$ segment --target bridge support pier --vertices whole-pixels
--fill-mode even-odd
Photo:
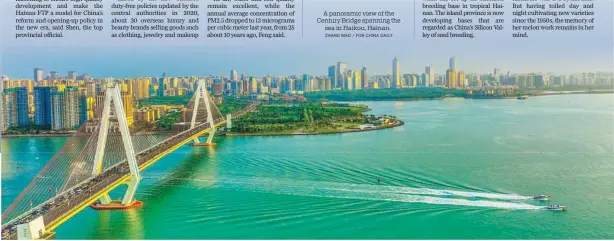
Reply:
[[[110,204],[112,200],[111,199],[108,193],[104,194],[99,200],[99,202],[102,204]]]
[[[128,187],[124,196],[121,202],[113,201],[110,197],[108,193],[103,194],[99,201],[91,205],[92,208],[99,210],[124,209],[143,206],[140,201],[134,201],[134,196],[141,178],[135,156],[136,156],[130,135],[130,132],[122,102],[120,89],[117,85],[107,88],[104,103],[102,116],[100,124],[96,153],[95,154],[93,174],[97,175],[101,173],[107,139],[108,129],[110,123],[111,111],[111,104],[113,104],[115,116],[118,122],[124,148],[130,171],[130,177],[126,183]]]
[[[206,89],[204,80],[199,80],[197,89],[195,93],[194,107],[193,110],[190,129],[196,127],[196,117],[198,113],[198,108],[201,97],[205,103],[205,110],[207,113],[207,121],[209,124],[211,129],[208,136],[206,143],[201,143],[197,136],[192,146],[214,146],[217,144],[212,141],[216,131],[216,128],[214,123],[213,116],[210,104],[211,99]]]

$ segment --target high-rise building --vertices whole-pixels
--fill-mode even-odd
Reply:
[[[306,74],[305,73],[302,77],[301,86],[300,90],[306,91],[304,92],[310,91],[309,84],[309,76]]]
[[[447,83],[447,87],[451,89],[455,88],[457,87],[458,79],[458,72],[450,70],[448,70],[446,71]]]
[[[257,78],[253,77],[250,77],[249,84],[249,88],[250,86],[249,92],[250,94],[257,93],[258,91],[258,83]]]
[[[362,89],[362,83],[361,72],[355,71],[353,73],[353,89],[360,90],[358,89]]]
[[[400,67],[400,63],[397,57],[396,56],[393,60],[393,69],[392,73],[391,88],[401,88],[401,78]]]
[[[326,91],[330,91],[332,89],[331,86],[332,82],[330,78],[331,77],[328,77],[324,79],[325,83],[324,84],[324,89],[322,89],[320,90]]]
[[[349,90],[353,90],[354,84],[353,78],[354,76],[354,71],[350,70],[349,70],[343,75],[345,79],[344,80],[344,89]]]
[[[172,88],[176,88],[178,87],[179,79],[176,77],[172,78],[170,80],[170,87]]]
[[[96,95],[97,90],[96,89],[96,83],[92,81],[88,81],[90,82],[86,82],[85,87],[86,85],[86,96],[89,97],[95,97]]]
[[[88,99],[86,95],[79,95],[79,126],[83,125],[88,119]]]
[[[336,67],[337,72],[336,79],[336,87],[343,87],[343,82],[345,79],[345,75],[347,72],[347,65],[346,63],[341,61],[337,63],[337,69]]]
[[[94,115],[94,111],[96,104],[96,98],[94,97],[88,97],[86,98],[87,108],[87,120],[93,120],[95,116]]]
[[[44,80],[44,70],[41,68],[35,68],[34,71],[34,81],[39,82]]]
[[[127,122],[128,126],[132,124],[134,120],[134,115],[133,100],[131,92],[122,92],[121,94],[123,106]]]
[[[77,75],[75,71],[68,71],[68,74],[67,79],[75,81],[77,79]]]
[[[57,91],[53,91],[51,94],[52,117],[52,121],[51,126],[52,130],[60,130],[64,129],[64,123],[63,125],[64,117],[64,111],[63,98],[64,92]]]
[[[135,79],[134,82],[133,86],[135,87],[134,93],[137,100],[140,100],[149,98],[150,79],[148,78],[138,78],[140,79]]]
[[[164,82],[165,78],[166,77],[163,77],[159,79],[158,84],[158,91],[157,96],[160,97],[164,97],[165,95],[165,86]],[[164,75],[165,76],[165,72]]]
[[[461,88],[468,86],[468,82],[466,78],[466,75],[464,71],[459,71],[458,74],[458,79],[457,77],[458,82],[457,86]]]
[[[548,86],[548,84],[546,76],[543,74],[537,74],[534,76],[535,86],[537,88],[542,88]]]
[[[412,74],[408,76],[408,87],[416,87],[418,85],[418,81],[419,77],[420,76]]]
[[[222,95],[223,93],[223,84],[221,80],[222,79],[216,78],[213,83],[213,94],[216,95]]]
[[[435,84],[435,79],[436,71],[434,66],[426,66],[425,68],[425,72],[426,76],[425,77],[425,81],[424,86],[434,86]]]
[[[51,109],[52,109],[51,103],[51,99],[52,87],[44,86],[38,86],[34,88],[35,124],[39,126],[47,126],[51,125],[52,119]]]
[[[16,104],[17,116],[17,125],[20,126],[26,126],[30,125],[29,116],[29,111],[27,87],[16,87],[15,90],[16,100],[17,106]]]
[[[496,68],[493,71],[493,83],[494,81],[495,85],[499,85],[500,83],[500,78],[501,76],[500,69]]]
[[[366,67],[363,67],[361,71],[361,74],[362,86],[364,89],[368,88],[369,84],[369,80],[368,76],[367,69]]]
[[[236,81],[239,80],[238,74],[237,70],[233,69],[232,69],[230,73],[230,78],[232,81]]]
[[[452,71],[458,71],[457,66],[456,57],[451,57],[449,60],[449,69]]]
[[[49,76],[51,80],[55,80],[59,79],[59,73],[56,71],[50,71],[50,72]]]
[[[333,88],[336,87],[337,79],[337,69],[335,65],[332,65],[328,67],[328,76],[331,83],[329,85],[333,87]]]
[[[239,81],[241,80],[234,82],[236,83],[236,87],[235,92],[237,95],[242,95],[244,93],[243,90],[244,89],[243,85],[243,81]]]
[[[63,129],[74,129],[79,127],[79,97],[78,88],[71,86],[65,88],[63,94],[62,98],[63,110]]]
[[[14,88],[8,88],[3,90],[3,95],[2,93],[3,101],[3,106],[2,104],[3,110],[3,128],[9,128],[18,126],[18,119],[17,106],[16,93]]]
[[[246,78],[242,80],[243,83],[242,88],[243,86],[242,93],[245,94],[250,94],[251,87],[250,83],[249,78]]]
[[[6,116],[5,112],[6,112],[5,100],[4,89],[2,85],[0,85],[0,130],[2,131],[6,131],[8,127],[6,122],[7,122]]]
[[[375,89],[379,89],[379,81],[376,80],[370,83],[370,88]]]

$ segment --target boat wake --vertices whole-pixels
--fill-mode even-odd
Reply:
[[[297,181],[278,179],[256,178],[226,178],[219,180],[203,180],[191,179],[192,181],[201,182],[213,182],[216,189],[239,191],[244,191],[279,194],[284,195],[306,196],[332,198],[397,202],[418,203],[444,205],[449,205],[490,208],[520,210],[533,210],[542,209],[545,207],[519,202],[521,200],[527,200],[532,197],[513,194],[504,194],[447,190],[442,190],[423,188],[397,187],[393,186],[360,184],[356,184],[310,181]]]

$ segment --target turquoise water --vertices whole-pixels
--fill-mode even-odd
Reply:
[[[137,197],[146,204],[142,209],[123,212],[97,212],[88,208],[57,229],[57,239],[593,239],[614,238],[614,95],[571,95],[567,96],[547,96],[525,100],[475,100],[453,99],[413,102],[366,102],[376,114],[391,114],[405,121],[405,126],[380,131],[314,136],[218,138],[216,148],[181,147],[146,170]],[[10,138],[2,140],[2,204],[3,210],[62,144],[64,138]],[[563,204],[569,206],[568,212],[552,212],[539,209],[548,204]],[[527,197],[541,194],[553,196],[552,202],[530,201]]]

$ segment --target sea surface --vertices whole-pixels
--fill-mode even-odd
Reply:
[[[404,120],[405,126],[380,131],[312,136],[254,137],[216,138],[216,148],[184,146],[157,162],[142,173],[143,180],[136,197],[146,205],[138,210],[105,212],[86,209],[57,229],[57,239],[605,239],[614,239],[614,94],[545,96],[519,100],[496,100],[448,99],[436,101],[398,102],[360,102],[371,106],[373,114],[389,114]],[[6,208],[66,139],[62,138],[7,138],[2,140],[2,210]],[[565,213],[542,210],[547,204],[563,204],[570,208]],[[541,194],[553,196],[550,202],[532,201],[529,197]],[[117,191],[111,196],[122,197]]]

